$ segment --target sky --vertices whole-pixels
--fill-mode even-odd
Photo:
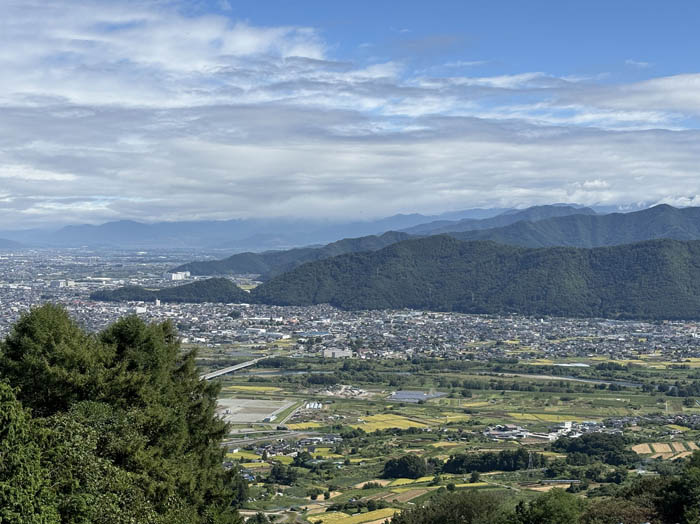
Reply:
[[[0,230],[129,219],[145,222],[260,217],[364,219],[414,212],[429,214],[479,207],[513,207],[566,202],[590,205],[632,206],[642,204],[700,205],[700,32],[700,1],[674,1],[447,1],[188,0],[93,1],[0,0]]]

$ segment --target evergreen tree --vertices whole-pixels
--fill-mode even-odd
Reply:
[[[34,453],[16,455],[18,460],[28,460],[18,473],[38,466],[41,474],[26,474],[36,481],[26,483],[27,492],[37,492],[35,505],[41,503],[42,474],[50,486],[55,521],[76,523],[115,522],[230,524],[242,522],[235,509],[247,498],[247,487],[236,469],[223,470],[224,451],[220,444],[226,432],[226,424],[215,415],[218,385],[199,380],[194,352],[181,353],[174,327],[169,323],[147,324],[134,316],[123,318],[96,336],[86,335],[59,306],[46,305],[24,314],[0,347],[0,377],[19,388],[17,396],[38,418],[31,421],[8,390],[2,392],[7,398],[8,420],[0,429],[12,432],[19,448],[23,438]],[[12,463],[6,463],[7,477],[12,478]],[[7,438],[1,444],[9,446],[14,440]],[[13,430],[14,424],[27,430]]]

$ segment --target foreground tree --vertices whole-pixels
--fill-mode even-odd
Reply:
[[[494,494],[472,489],[452,494],[446,494],[437,497],[424,507],[418,507],[403,512],[392,519],[391,524],[507,524],[512,522],[512,515],[504,506],[502,498]]]
[[[18,388],[18,398],[37,418],[28,420],[26,432],[29,446],[36,446],[41,460],[36,486],[45,480],[51,487],[52,505],[61,523],[116,522],[231,524],[242,522],[235,509],[246,497],[246,486],[236,470],[223,470],[224,452],[220,445],[227,427],[215,414],[218,386],[199,380],[193,352],[183,354],[171,323],[146,324],[135,316],[127,317],[115,323],[97,336],[88,335],[77,326],[61,307],[46,305],[23,316],[0,347],[0,378]],[[18,424],[28,416],[19,407],[15,418]],[[11,522],[35,522],[31,520],[7,520]]]
[[[573,524],[578,523],[585,507],[585,502],[575,495],[570,494],[559,488],[556,488],[541,495],[529,503],[520,502],[516,508],[516,521],[520,524],[559,524],[566,523]]]
[[[55,508],[54,494],[48,489],[48,481],[41,468],[39,448],[34,440],[31,427],[31,420],[28,413],[17,400],[11,388],[6,384],[0,383],[0,522],[36,524],[58,522],[58,514]]]

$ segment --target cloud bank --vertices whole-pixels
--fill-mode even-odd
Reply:
[[[40,2],[8,0],[0,8],[0,229],[129,218],[146,221],[272,216],[350,218],[383,216],[398,212],[438,212],[468,207],[517,206],[557,202],[608,204],[667,202],[680,205],[699,204],[700,135],[696,125],[700,112],[700,73],[613,84],[597,78],[564,77],[542,72],[480,77],[476,68],[485,61],[472,59],[416,71],[400,60],[360,63],[339,61],[316,27],[263,27],[217,14],[187,13],[174,2]]]

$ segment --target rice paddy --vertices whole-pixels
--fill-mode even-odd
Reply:
[[[388,518],[394,515],[398,510],[391,508],[386,508],[354,515],[350,515],[340,512],[333,512],[315,515],[311,518],[311,522],[325,524],[362,524]]]
[[[384,429],[395,428],[399,429],[418,428],[422,428],[427,427],[427,424],[417,422],[402,416],[390,414],[379,414],[363,417],[362,423],[350,425],[354,428],[360,428],[367,432],[371,432]]]

